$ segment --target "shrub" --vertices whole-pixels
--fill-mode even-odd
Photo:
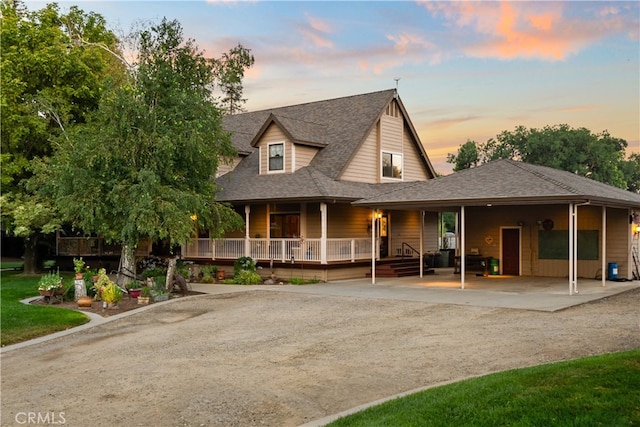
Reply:
[[[289,280],[289,284],[296,285],[315,284],[320,283],[320,280],[316,279],[317,278],[309,279],[305,279],[293,277]]]
[[[236,276],[243,270],[252,272],[256,272],[256,266],[255,261],[250,257],[244,256],[237,259],[234,263],[234,276]]]
[[[262,279],[258,273],[254,271],[243,270],[234,276],[234,281],[238,284],[247,285],[251,285],[260,284],[262,281]]]
[[[201,266],[200,272],[202,276],[202,279],[201,279],[203,283],[214,283],[218,268],[216,266],[206,265],[202,267]]]

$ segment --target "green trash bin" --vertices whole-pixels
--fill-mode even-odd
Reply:
[[[493,275],[499,275],[500,271],[499,266],[499,260],[497,259],[492,258],[490,261],[490,274]]]

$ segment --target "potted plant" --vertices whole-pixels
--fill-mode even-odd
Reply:
[[[79,280],[83,279],[83,272],[85,265],[85,263],[82,257],[78,258],[74,258],[73,260],[75,275],[75,280]]]
[[[51,302],[55,297],[64,295],[64,289],[63,280],[58,271],[54,272],[52,271],[47,274],[42,276],[41,277],[38,284],[38,290],[41,296],[44,296],[47,301]]]
[[[136,299],[140,296],[141,292],[141,288],[140,284],[137,280],[133,280],[125,287],[127,287],[127,291],[130,297]]]
[[[123,295],[123,291],[114,282],[110,281],[110,283],[103,287],[101,296],[103,301],[107,303],[107,308],[114,308],[121,299]]]
[[[140,295],[137,299],[139,304],[145,305],[149,304],[151,295],[151,288],[148,286],[143,286],[140,291]]]
[[[153,294],[154,301],[164,301],[169,299],[169,293],[166,288],[166,276],[157,276],[154,278],[155,288]]]
[[[98,272],[98,278],[93,284],[94,299],[98,300],[101,299],[102,290],[108,285],[112,283],[107,274],[105,269],[101,268]]]

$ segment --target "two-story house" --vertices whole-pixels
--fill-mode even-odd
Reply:
[[[391,191],[407,182],[424,181],[435,178],[435,172],[405,108],[395,89],[228,116],[223,123],[239,153],[237,161],[225,169],[221,169],[217,181],[219,201],[231,203],[245,219],[245,230],[220,239],[199,238],[183,248],[183,257],[231,260],[247,255],[262,263],[273,262],[277,265],[302,263],[308,274],[323,280],[350,277],[362,277],[370,267],[371,256],[382,258],[404,254],[417,255],[420,236],[420,213],[415,211],[391,212],[353,206],[352,202],[387,191]],[[424,220],[432,226],[423,227],[427,250],[437,250],[437,213],[432,213]]]

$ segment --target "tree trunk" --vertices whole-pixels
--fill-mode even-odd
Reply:
[[[166,281],[166,287],[167,291],[171,291],[173,288],[173,281],[174,275],[176,271],[177,259],[177,257],[173,256],[175,257],[170,258],[168,265]]]
[[[37,235],[32,235],[24,239],[25,250],[24,251],[24,265],[23,270],[25,275],[33,275],[37,274],[40,270],[38,262],[38,240],[39,240]]]
[[[126,244],[122,246],[120,262],[120,266],[116,280],[118,284],[122,287],[126,287],[131,281],[135,279],[136,275],[136,266],[134,254],[133,249],[128,245]]]

